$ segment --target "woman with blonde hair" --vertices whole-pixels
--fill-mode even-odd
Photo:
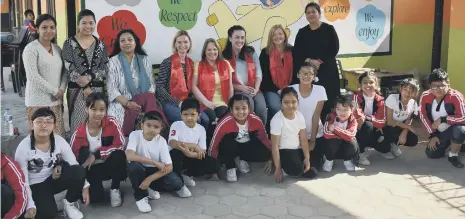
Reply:
[[[207,114],[210,124],[222,118],[227,113],[228,109],[227,105],[229,98],[233,95],[232,76],[234,70],[228,62],[220,56],[220,46],[214,39],[210,38],[205,41],[202,51],[202,60],[199,62],[194,64],[194,71],[192,79],[192,91],[195,97],[201,104],[201,110]],[[210,127],[209,130],[213,130]]]
[[[174,35],[172,43],[173,54],[169,57],[163,60],[160,66],[158,77],[156,81],[157,88],[156,92],[157,98],[161,103],[168,120],[171,122],[180,121],[181,119],[181,113],[180,106],[183,101],[187,99],[191,92],[191,85],[194,63],[188,55],[192,47],[192,41],[190,36],[187,31],[181,30]],[[201,115],[201,123],[205,128],[208,124],[208,118],[203,112]]]
[[[292,46],[288,42],[288,38],[282,25],[277,24],[270,29],[267,46],[261,50],[259,59],[262,71],[262,81],[260,89],[264,94],[265,100],[268,107],[268,118],[272,118],[281,108],[281,103],[279,94],[282,89],[290,85],[292,79],[293,69]]]

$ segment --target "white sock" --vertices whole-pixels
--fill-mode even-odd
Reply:
[[[454,153],[450,151],[449,153],[449,157],[451,157],[458,156],[458,152]]]

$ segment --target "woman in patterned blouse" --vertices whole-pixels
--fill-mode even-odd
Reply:
[[[85,109],[85,99],[91,92],[104,92],[104,80],[107,75],[108,69],[108,57],[107,50],[103,42],[93,35],[96,24],[95,16],[92,11],[85,9],[78,14],[78,34],[70,38],[64,42],[62,55],[64,63],[69,75],[67,96],[68,104],[70,127],[70,133],[74,133],[75,129],[86,120],[87,116]]]

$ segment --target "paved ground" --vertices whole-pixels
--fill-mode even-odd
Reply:
[[[445,158],[437,160],[429,160],[424,156],[424,143],[414,148],[403,148],[404,156],[389,162],[373,151],[371,157],[372,165],[364,171],[355,173],[345,173],[342,162],[335,162],[333,173],[321,173],[320,178],[310,181],[302,181],[288,177],[283,184],[276,184],[271,176],[267,176],[262,172],[263,164],[252,164],[252,173],[244,176],[239,176],[239,183],[214,182],[197,179],[197,186],[191,189],[194,197],[182,199],[170,194],[162,193],[161,200],[151,201],[153,211],[148,214],[138,213],[129,183],[124,183],[121,189],[124,196],[124,203],[122,207],[112,209],[109,205],[87,206],[82,208],[87,218],[96,219],[104,218],[123,219],[167,218],[172,219],[185,218],[297,218],[326,219],[330,218],[347,219],[363,218],[368,219],[384,219],[435,218],[454,219],[465,218],[465,170],[453,168]],[[7,107],[13,110],[15,125],[19,127],[22,133],[27,133],[27,126],[25,122],[23,99],[12,93],[11,89],[6,93],[2,93],[2,110]]]

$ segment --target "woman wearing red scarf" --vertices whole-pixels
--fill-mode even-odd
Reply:
[[[293,69],[292,46],[288,43],[288,39],[283,26],[278,24],[273,26],[270,30],[267,45],[261,52],[259,58],[261,66],[263,79],[259,89],[264,93],[265,100],[268,107],[268,118],[272,118],[281,108],[281,102],[279,94],[282,89],[290,85],[292,78]]]
[[[220,57],[219,53],[220,49],[219,44],[214,39],[210,38],[205,41],[202,51],[202,60],[198,63],[194,63],[194,71],[192,79],[192,91],[195,97],[201,104],[201,110],[208,115],[210,123],[213,124],[224,116],[228,111],[227,103],[233,94],[232,77],[234,70],[229,63],[229,62]],[[211,136],[208,133],[212,133],[214,129],[213,125],[208,127],[207,134],[207,136]]]
[[[191,90],[191,85],[194,63],[191,58],[187,55],[190,51],[192,47],[192,41],[187,31],[181,30],[176,33],[172,43],[173,54],[169,57],[163,60],[160,66],[158,77],[156,81],[156,91],[157,99],[161,102],[165,114],[168,120],[172,123],[181,120],[181,115],[180,104],[188,97]],[[206,114],[202,113],[200,117],[200,124],[206,128],[208,127],[209,120]]]
[[[236,93],[241,93],[249,97],[250,107],[260,118],[265,126],[267,122],[267,111],[265,99],[263,95],[260,91],[260,85],[262,81],[262,72],[258,57],[253,47],[247,45],[246,38],[246,30],[241,26],[235,25],[228,29],[228,41],[223,52],[223,57],[229,61],[234,70],[232,82]]]

